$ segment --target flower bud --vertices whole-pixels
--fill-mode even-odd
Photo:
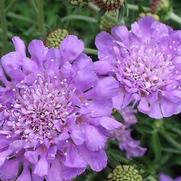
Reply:
[[[67,36],[68,36],[68,31],[65,29],[57,29],[49,33],[45,41],[45,45],[50,48],[58,48],[63,39]]]
[[[102,9],[106,11],[110,11],[118,9],[123,5],[124,0],[93,0],[93,3]]]
[[[151,7],[151,12],[155,14],[159,14],[157,15],[163,19],[165,19],[168,15],[172,9],[171,1],[169,0],[153,0],[150,9]]]
[[[143,181],[143,179],[139,172],[136,168],[133,167],[135,166],[125,165],[120,165],[116,167],[113,171],[113,172],[108,175],[108,181]]]
[[[76,6],[81,5],[88,2],[88,0],[69,0],[70,4],[74,5],[78,5]]]
[[[111,11],[107,12],[101,17],[100,24],[99,26],[101,30],[105,31],[109,31],[113,28],[112,27],[117,25],[116,20],[117,15],[117,11]],[[115,17],[115,22],[114,20]]]

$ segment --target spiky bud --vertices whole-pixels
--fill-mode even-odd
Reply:
[[[112,27],[117,25],[116,18],[118,13],[116,12],[118,11],[111,11],[107,12],[101,17],[100,22],[100,26],[99,24],[100,29],[105,31],[109,31],[113,28]]]
[[[110,11],[118,9],[123,5],[124,0],[92,0],[93,3],[102,9],[106,11]]]
[[[108,181],[143,181],[143,179],[139,172],[134,166],[126,165],[120,165],[116,167],[113,171],[113,172],[108,175]]]
[[[150,8],[152,13],[154,14],[158,14],[160,18],[161,17],[163,19],[165,19],[168,15],[172,9],[171,1],[169,0],[152,0],[152,3]]]
[[[49,33],[45,41],[45,45],[50,48],[57,48],[61,45],[60,44],[65,37],[68,36],[69,33],[68,32],[66,29],[57,29]]]
[[[70,4],[74,5],[78,5],[76,6],[81,5],[89,2],[88,1],[88,0],[69,0]]]
[[[151,12],[143,12],[139,14],[140,19],[141,18],[145,16],[151,16],[157,20],[159,20],[160,19],[158,15]]]

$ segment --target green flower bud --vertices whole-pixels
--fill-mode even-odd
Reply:
[[[116,167],[113,171],[113,172],[108,175],[108,181],[143,181],[143,179],[139,172],[134,166],[126,165],[120,165]]]
[[[157,20],[160,20],[159,16],[156,14],[149,12],[143,12],[139,14],[139,16],[140,18],[146,16],[151,16]]]
[[[169,0],[153,0],[151,5],[151,9],[152,13],[157,14],[163,19],[167,18],[168,14],[171,12],[172,8],[171,1]]]
[[[62,42],[63,39],[67,37],[69,33],[68,32],[66,29],[57,29],[49,33],[45,41],[45,45],[50,48],[57,48],[59,47],[61,42]]]
[[[106,11],[110,11],[118,9],[123,5],[124,0],[92,0],[93,3],[102,9]]]
[[[73,5],[78,5],[76,6],[81,5],[89,2],[88,1],[88,0],[69,0],[69,2]]]
[[[101,30],[108,31],[110,31],[112,28],[113,27],[117,25],[116,20],[117,15],[117,11],[111,11],[107,12],[101,17],[100,24],[99,26]],[[115,22],[114,20],[115,18]]]

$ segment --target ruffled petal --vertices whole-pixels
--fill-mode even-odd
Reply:
[[[83,159],[80,154],[76,148],[77,147],[74,147],[70,145],[68,148],[67,152],[65,153],[67,153],[66,156],[67,154],[64,164],[66,167],[75,168],[86,168],[87,164],[86,163]]]
[[[20,70],[22,64],[22,60],[21,55],[16,52],[11,52],[5,55],[1,58],[2,65],[6,72],[12,79],[17,80],[21,80],[23,76],[23,72],[21,71]]]
[[[48,171],[47,180],[50,181],[63,181],[62,168],[58,159],[59,158],[55,159],[51,165],[50,169]]]
[[[32,181],[30,171],[28,167],[26,166],[24,166],[23,172],[21,174],[17,179],[16,181]]]
[[[115,59],[114,54],[113,48],[114,44],[113,43],[114,39],[113,38],[109,33],[105,32],[102,32],[96,36],[96,38],[95,42],[96,46],[99,51],[98,52],[98,56],[100,60],[109,60],[111,61]]]
[[[94,64],[96,73],[99,75],[105,75],[113,71],[113,67],[110,62],[106,61],[103,61],[99,60],[101,61],[96,61]]]
[[[62,171],[63,177],[66,181],[70,181],[77,176],[78,176],[84,172],[85,170],[85,168],[71,168],[64,166],[63,168],[62,166]]]
[[[105,151],[102,150],[98,151],[92,151],[88,150],[85,146],[81,146],[83,147],[80,147],[80,152],[83,157],[88,164],[90,165],[91,169],[97,172],[98,172],[105,168],[107,164],[107,157]]]
[[[107,137],[102,134],[101,133],[96,127],[89,125],[87,125],[85,129],[87,130],[85,130],[86,134],[86,144],[89,149],[93,151],[97,151],[104,148],[107,140]]]
[[[140,38],[141,39],[149,39],[151,38],[150,34],[151,36],[151,26],[154,21],[155,23],[155,19],[153,17],[149,16],[146,16],[142,18],[137,22],[136,21],[133,25],[132,23],[131,30],[134,34],[136,36]]]
[[[111,77],[107,77],[105,78],[104,78],[98,82],[97,87],[96,85],[94,92],[95,90],[95,95],[97,99],[108,98],[106,99],[111,98],[116,95],[119,91],[119,83],[114,79],[116,78]]]
[[[15,180],[16,177],[18,173],[19,169],[19,160],[17,159],[10,159],[12,160],[7,160],[3,166],[1,167],[0,168],[0,178],[4,180]]]
[[[99,119],[99,122],[101,126],[108,130],[112,130],[120,128],[122,125],[121,123],[112,118],[108,117],[103,117]]]
[[[49,165],[47,160],[43,155],[36,165],[34,170],[34,174],[35,174],[41,177],[47,175],[48,173]]]
[[[26,48],[24,43],[23,40],[16,36],[15,35],[12,39],[13,43],[15,47],[16,52],[17,52],[23,57],[27,56],[26,55],[25,51],[26,53]]]
[[[120,41],[127,45],[128,45],[129,41],[129,32],[126,26],[116,26],[118,27],[114,27],[111,32],[114,37],[115,38]]]
[[[84,134],[81,129],[77,126],[76,130],[75,127],[71,132],[71,137],[74,142],[76,145],[80,145],[83,144],[84,140],[85,142],[85,138]]]
[[[43,42],[40,40],[34,40],[32,41],[31,41],[28,47],[28,50],[31,55],[31,59],[34,61],[36,61],[39,65],[43,65],[42,64],[45,60],[48,49],[48,48],[44,46]]]
[[[62,42],[60,46],[61,55],[62,55],[64,61],[68,61],[72,62],[74,60],[82,53],[84,49],[84,45],[82,41],[77,38],[77,37],[73,35],[70,35],[66,37]]]

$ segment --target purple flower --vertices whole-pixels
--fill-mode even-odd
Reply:
[[[133,110],[129,107],[126,107],[120,111],[122,116],[124,120],[123,126],[122,127],[118,129],[113,131],[113,133],[114,137],[118,140],[119,144],[119,148],[124,151],[126,151],[126,154],[128,158],[135,157],[140,157],[144,155],[147,149],[140,146],[140,141],[136,140],[133,139],[131,135],[131,131],[130,126],[131,126],[136,123],[137,123],[137,120]]]
[[[169,27],[155,20],[151,17],[145,17],[131,25],[131,31],[128,31],[127,27],[123,26],[119,26],[112,29],[112,34],[103,32],[98,35],[96,39],[96,44],[100,61],[95,62],[96,71],[100,75],[110,75],[120,84],[116,94],[113,98],[114,107],[118,109],[123,108],[129,104],[137,105],[139,111],[145,113],[151,117],[156,118],[168,117],[181,112],[181,45],[181,31],[174,31]]]
[[[99,94],[99,88],[103,80],[99,80],[95,73],[93,64],[91,59],[83,53],[84,47],[83,43],[74,36],[68,36],[61,44],[60,48],[47,49],[41,40],[34,40],[29,44],[28,49],[31,56],[28,58],[25,53],[25,46],[23,41],[19,37],[14,37],[13,41],[16,51],[8,53],[1,58],[2,66],[0,69],[0,78],[1,82],[0,93],[0,178],[4,180],[13,180],[17,177],[17,181],[43,181],[44,177],[48,181],[67,181],[82,173],[89,165],[93,171],[99,171],[106,167],[107,161],[105,150],[106,143],[111,131],[120,127],[120,124],[111,117],[112,107],[111,94],[96,98],[94,94]],[[106,91],[111,93],[111,87],[107,86]],[[20,176],[18,170],[23,165],[22,172]]]
[[[161,175],[160,173],[160,179],[158,180],[163,181],[181,181],[181,177],[177,177],[176,179],[172,179],[172,178],[162,173]]]

